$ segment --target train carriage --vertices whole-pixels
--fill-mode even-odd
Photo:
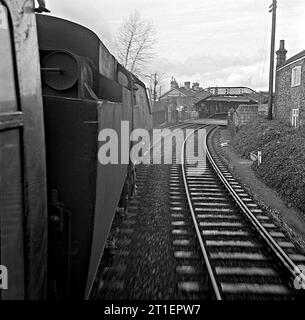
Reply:
[[[12,25],[9,43],[12,47],[1,48],[1,55],[11,51],[11,70],[3,69],[6,75],[9,71],[18,78],[12,80],[19,94],[13,107],[11,99],[0,106],[1,153],[6,152],[6,156],[1,156],[1,182],[1,263],[10,267],[8,256],[18,244],[20,269],[15,279],[23,277],[23,293],[18,295],[10,289],[1,298],[25,298],[34,299],[45,298],[47,290],[49,298],[88,298],[92,286],[112,221],[130,166],[121,164],[101,165],[98,161],[98,150],[102,143],[97,141],[100,130],[107,128],[114,129],[120,135],[121,121],[129,121],[131,130],[137,127],[151,129],[151,113],[144,84],[119,64],[96,35],[89,29],[69,21],[48,16],[37,15],[37,37],[35,16],[33,12],[33,1],[24,1],[24,6],[15,1],[4,1],[2,5],[8,17],[8,25]],[[18,214],[15,210],[17,192],[20,197],[20,208]],[[10,221],[18,217],[19,224],[9,225]],[[14,180],[13,192],[7,187]],[[11,231],[10,240],[3,237]],[[22,288],[18,282],[11,287]],[[0,37],[4,38],[4,32],[0,28]],[[12,208],[6,209],[10,200]],[[1,96],[7,97],[6,89]],[[16,163],[18,156],[19,151],[20,163]],[[5,78],[1,74],[1,85]],[[14,148],[10,149],[13,140]]]
[[[40,299],[46,296],[47,230],[46,168],[45,164],[44,131],[40,71],[36,25],[32,1],[0,0],[0,7],[0,148],[0,265],[6,266],[8,270],[8,290],[1,290],[1,299]]]

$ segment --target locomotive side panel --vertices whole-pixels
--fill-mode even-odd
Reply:
[[[104,248],[112,223],[126,177],[128,166],[127,164],[110,164],[104,165],[97,163],[97,183],[94,228],[90,264],[87,281],[87,285],[85,297],[88,298],[98,269],[99,263],[103,253]],[[121,162],[121,148],[120,144],[121,136],[121,121],[127,121],[131,122],[132,113],[131,94],[128,90],[123,89],[123,103],[114,103],[107,101],[102,102],[98,107],[99,133],[104,129],[113,129],[118,136],[119,143],[116,147],[118,152],[118,161]],[[105,142],[99,142],[100,149]]]
[[[37,16],[43,76],[43,86],[45,101],[47,149],[48,187],[50,217],[55,226],[50,226],[50,266],[51,279],[67,297],[88,297],[95,278],[99,263],[127,175],[130,144],[127,140],[127,164],[121,164],[120,146],[118,146],[118,164],[101,165],[98,160],[98,151],[103,143],[98,141],[98,133],[104,129],[114,129],[120,141],[122,121],[129,121],[129,132],[134,128],[134,117],[137,117],[137,127],[147,128],[149,116],[145,87],[140,81],[140,88],[135,91],[139,101],[138,116],[134,111],[134,77],[123,67],[119,64],[93,32],[83,27],[68,21],[44,16]],[[52,68],[61,72],[48,72]],[[89,154],[84,154],[84,150],[88,150]],[[83,41],[79,41],[79,33]]]
[[[99,60],[99,39],[95,33],[85,27],[67,20],[45,15],[40,15],[36,15],[38,29],[39,43],[40,49],[47,50],[55,50],[59,49],[71,51],[78,55],[88,57],[97,67]]]
[[[116,68],[116,61],[114,57],[113,57],[105,46],[102,42],[100,42],[99,49],[99,73],[114,81],[115,80]]]
[[[146,90],[144,84],[142,85],[136,84],[137,89],[135,92],[136,101],[135,110],[135,125],[134,123],[135,128],[143,128],[148,130],[152,128],[152,115],[147,95]]]
[[[96,103],[92,101],[68,99],[46,96],[44,100],[45,122],[47,154],[49,208],[50,229],[49,236],[49,283],[50,289],[56,285],[58,292],[49,292],[53,295],[64,295],[65,299],[71,296],[81,298],[81,292],[84,292],[86,276],[88,269],[88,264],[83,262],[89,261],[93,225],[96,182],[97,126],[96,122],[97,118]]]

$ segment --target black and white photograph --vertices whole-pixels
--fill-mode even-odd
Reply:
[[[100,0],[0,0],[0,306],[7,301],[94,302],[102,318],[130,318],[182,316],[204,318],[207,306],[214,301],[305,301],[305,0]]]

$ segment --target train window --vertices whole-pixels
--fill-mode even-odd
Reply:
[[[7,8],[0,3],[0,58],[1,56],[0,63],[0,112],[6,112],[17,111],[16,94],[15,78],[14,67],[14,61],[13,56],[12,43],[10,31],[10,26],[8,16]]]

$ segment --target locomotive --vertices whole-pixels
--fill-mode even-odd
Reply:
[[[90,294],[117,206],[132,168],[130,164],[113,164],[103,165],[98,162],[97,152],[102,143],[98,141],[98,133],[105,128],[114,129],[120,137],[121,121],[129,121],[131,131],[136,128],[150,129],[152,125],[151,109],[144,83],[121,65],[108,50],[95,33],[85,27],[69,21],[45,15],[34,14],[34,1],[0,0],[0,148],[1,152],[0,163],[1,176],[0,183],[0,264],[8,268],[9,288],[1,291],[1,299],[43,299],[50,298],[87,299]]]

